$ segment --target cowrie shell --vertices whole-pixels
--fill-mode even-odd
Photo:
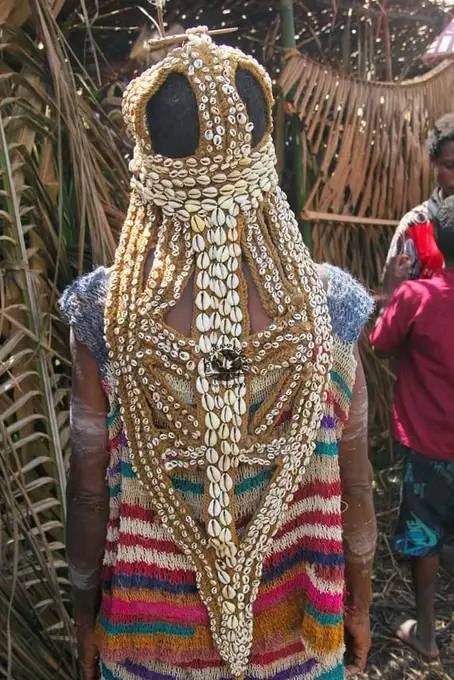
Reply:
[[[224,395],[224,399],[225,403],[231,406],[237,401],[237,395],[236,391],[232,389],[229,389],[225,391]]]
[[[225,264],[221,262],[217,262],[214,266],[215,275],[219,280],[219,284],[224,292],[223,295],[227,294],[226,293],[226,289],[224,281],[228,274],[228,269]]]
[[[202,190],[203,195],[209,198],[213,198],[217,196],[218,192],[217,188],[213,186],[208,186]]]
[[[227,614],[233,614],[236,610],[235,604],[231,602],[225,600],[222,604],[222,610]]]
[[[232,307],[239,305],[240,301],[240,299],[239,295],[237,291],[233,289],[230,289],[227,293],[226,299]]]
[[[267,193],[271,188],[271,182],[269,178],[265,177],[260,180],[260,188],[261,188],[263,192]]]
[[[221,195],[229,196],[234,193],[235,189],[235,185],[228,183],[224,185],[219,190]]]
[[[234,289],[238,287],[239,285],[239,279],[237,275],[237,274],[232,273],[227,276],[226,283],[229,288]]]
[[[241,324],[237,323],[233,323],[231,328],[231,332],[234,337],[238,337],[240,336],[242,331]]]
[[[222,542],[226,543],[230,543],[232,539],[232,535],[230,530],[228,527],[224,527],[223,529],[222,527],[220,534],[219,533],[219,538]]]
[[[230,315],[231,311],[231,307],[229,303],[226,299],[222,299],[219,303],[219,310],[220,314],[226,317]]]
[[[231,196],[227,196],[225,197],[221,197],[219,201],[219,207],[225,211],[228,212],[230,211],[234,204],[233,198]]]
[[[225,585],[222,590],[222,596],[228,600],[234,599],[236,595],[236,592],[234,588],[230,585]]]
[[[221,207],[216,206],[211,215],[211,220],[213,224],[218,226],[222,226],[225,224],[226,218],[225,212],[220,208]]]
[[[233,407],[234,411],[239,415],[243,415],[246,413],[247,409],[246,403],[244,399],[240,397],[234,404]]]
[[[198,344],[200,349],[202,353],[207,354],[211,352],[212,348],[212,344],[210,340],[207,335],[203,334],[199,339]]]
[[[210,412],[206,414],[205,419],[205,423],[206,427],[212,429],[212,430],[216,430],[220,427],[221,423],[219,418],[214,412]]]
[[[234,630],[238,628],[239,622],[238,618],[235,614],[231,614],[226,621],[226,627],[232,630]]]
[[[210,331],[212,327],[211,324],[211,317],[209,316],[205,313],[202,313],[197,316],[196,321],[196,326],[199,331],[199,332],[204,333]]]
[[[218,571],[218,576],[221,583],[225,584],[229,584],[231,579],[230,580],[230,576],[227,571],[224,570],[219,568]]]
[[[218,518],[221,514],[221,512],[223,512],[222,508],[218,500],[217,499],[213,499],[209,504],[208,509],[208,513],[211,517],[215,517]]]
[[[214,231],[212,235],[213,237],[213,241],[216,245],[220,246],[224,245],[227,239],[227,237],[224,229],[220,227],[219,227],[214,230]]]
[[[218,454],[217,450],[212,447],[209,447],[206,452],[206,459],[209,464],[214,465],[218,462],[219,458],[219,454]],[[221,483],[222,481],[222,477],[221,479]]]
[[[202,396],[201,402],[203,406],[203,408],[207,411],[213,410],[215,406],[214,397],[209,393],[207,393]]]
[[[225,440],[229,438],[230,432],[229,428],[226,423],[221,423],[218,432],[219,432],[219,436],[221,439]]]
[[[215,200],[208,198],[207,198],[202,201],[202,209],[208,212],[212,212],[217,208],[217,204]]]
[[[210,277],[207,271],[205,269],[204,271],[200,271],[197,276],[196,282],[198,287],[203,290],[209,289],[210,285]]]
[[[208,523],[208,525],[207,530],[209,535],[216,538],[219,538],[222,530],[221,526],[217,520],[215,519],[210,519]]]
[[[235,323],[240,323],[243,319],[243,314],[240,308],[238,307],[232,307],[231,310],[230,315],[230,319]]]
[[[221,442],[221,451],[223,454],[230,455],[232,452],[232,447],[230,443],[230,442],[224,440],[224,441]]]
[[[234,197],[235,202],[239,204],[240,206],[244,206],[249,203],[249,195],[245,193],[241,193],[239,194],[235,194]]]
[[[222,263],[226,263],[229,258],[229,250],[230,246],[225,245],[221,245],[216,248],[216,258],[218,262]]]
[[[181,210],[177,210],[177,215],[181,220],[185,221],[189,220],[190,216],[189,212],[188,211],[184,209],[179,209]]]
[[[229,259],[226,265],[227,268],[229,272],[234,272],[238,269],[239,263],[238,259],[235,257]]]
[[[199,394],[205,394],[209,389],[209,384],[207,379],[203,377],[199,376],[196,380],[196,389]]]
[[[216,446],[218,440],[217,433],[213,430],[210,429],[205,432],[204,437],[204,444],[208,447],[212,447]]]
[[[204,231],[205,227],[205,221],[203,218],[196,214],[197,215],[192,215],[191,220],[191,226],[192,230],[196,233],[200,233]]]
[[[227,526],[231,524],[232,520],[232,516],[230,512],[226,509],[221,509],[218,515],[215,516],[219,516],[219,519],[222,525]],[[219,506],[220,508],[220,503]]]
[[[223,507],[228,507],[230,502],[230,499],[228,493],[220,491],[219,495],[217,496],[219,501]]]
[[[186,211],[187,209],[188,213],[194,213],[199,212],[200,208],[200,201],[192,200],[191,201],[187,201],[184,205]]]
[[[225,423],[229,423],[231,422],[233,417],[233,413],[231,407],[227,405],[223,407],[223,408],[220,415],[221,420]]]
[[[236,567],[237,563],[237,559],[235,555],[229,555],[225,557],[225,562],[227,566],[233,569]],[[232,545],[229,545],[229,549],[234,546],[234,544],[230,544]]]
[[[221,325],[222,319],[221,314],[220,316],[219,312],[215,312],[212,316],[212,328],[215,330],[219,330]]]
[[[226,455],[222,455],[219,461],[218,466],[219,464],[219,469],[223,472],[228,472],[229,469],[230,471],[231,466],[231,462],[230,457]],[[220,481],[220,477],[218,481]]]
[[[230,256],[235,257],[240,257],[241,255],[241,248],[239,244],[237,243],[231,243],[229,246],[229,252]]]
[[[201,269],[208,269],[208,268],[210,264],[210,259],[207,253],[205,251],[200,253],[197,257],[197,266]]]
[[[212,305],[212,301],[211,297],[208,293],[204,291],[200,291],[197,295],[195,299],[195,303],[196,307],[200,310],[205,310],[209,309]]]
[[[231,329],[232,325],[231,321],[227,318],[223,318],[220,325],[220,330],[222,334],[228,335],[231,333]]]
[[[205,246],[205,241],[203,237],[198,233],[196,234],[195,234],[192,241],[192,245],[193,249],[196,253],[200,253],[204,250]]]
[[[221,489],[221,490],[228,493],[233,487],[233,482],[232,478],[229,474],[225,473],[223,473],[219,484]]]
[[[240,441],[241,437],[241,430],[237,426],[233,426],[231,430],[231,434],[232,440],[236,443],[238,443]]]
[[[207,468],[207,476],[209,481],[213,483],[214,488],[212,489],[217,493],[209,494],[214,497],[218,497],[222,493],[221,491],[217,492],[218,487],[214,485],[216,485],[220,482],[221,478],[221,472],[216,465],[209,465]]]

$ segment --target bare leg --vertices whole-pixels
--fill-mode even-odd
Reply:
[[[412,569],[413,583],[415,595],[417,620],[407,620],[399,628],[396,633],[399,638],[411,646],[423,655],[429,658],[436,658],[439,653],[435,638],[435,614],[434,610],[436,579],[439,565],[439,559],[438,555],[412,559]]]

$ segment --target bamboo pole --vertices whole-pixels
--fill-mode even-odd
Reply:
[[[303,168],[303,157],[301,145],[301,137],[300,122],[298,118],[295,114],[291,114],[290,123],[290,134],[292,139],[293,163],[293,180],[295,195],[295,200],[294,211],[297,216],[301,215],[305,203],[306,185],[305,187]],[[293,0],[280,0],[281,34],[282,46],[286,49],[295,49],[296,47],[294,14],[293,9]],[[304,221],[301,225],[302,235],[305,243],[311,252],[312,249],[311,225]]]

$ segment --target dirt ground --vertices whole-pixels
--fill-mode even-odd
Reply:
[[[436,605],[437,621],[437,637],[441,652],[440,661],[427,663],[417,654],[394,638],[393,632],[400,622],[408,618],[414,618],[414,602],[408,568],[405,564],[396,561],[390,549],[390,539],[398,508],[400,481],[400,462],[376,472],[376,505],[380,534],[375,566],[375,577],[374,598],[372,612],[372,629],[373,645],[366,674],[357,677],[363,680],[454,680],[454,578],[441,569]]]

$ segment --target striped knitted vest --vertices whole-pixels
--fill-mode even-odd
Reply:
[[[198,589],[197,576],[190,558],[179,548],[154,509],[149,495],[138,482],[131,462],[112,369],[103,339],[103,318],[109,271],[101,268],[75,282],[62,298],[62,310],[79,340],[87,344],[97,357],[110,408],[108,418],[110,461],[107,475],[110,494],[110,513],[104,562],[102,603],[98,628],[103,679],[121,680],[145,678],[218,680],[233,676],[213,641],[210,617]],[[333,363],[323,406],[323,413],[314,453],[285,513],[264,559],[259,587],[253,605],[253,634],[251,652],[243,675],[248,678],[285,680],[290,678],[336,680],[343,678],[343,605],[344,587],[338,444],[347,418],[356,369],[352,346],[370,312],[371,302],[364,290],[343,271],[324,265],[328,281],[327,299],[334,335]],[[259,464],[241,467],[233,482],[239,535],[247,527],[274,471]],[[197,470],[175,469],[171,482],[198,522],[203,520],[204,479]],[[249,412],[255,412],[265,401],[277,378],[271,371],[253,384]],[[171,385],[182,401],[192,402],[191,388],[183,382]],[[281,425],[285,426],[286,414],[283,408]]]

